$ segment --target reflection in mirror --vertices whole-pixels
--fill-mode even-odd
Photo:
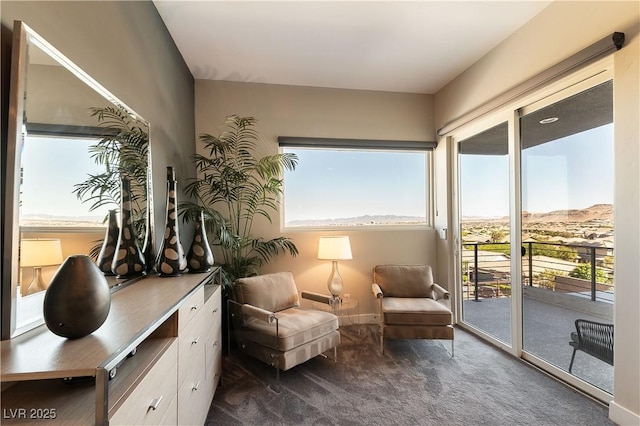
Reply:
[[[149,257],[153,251],[151,197],[148,191],[150,174],[149,127],[145,121],[23,23],[15,21],[14,31],[7,155],[7,173],[2,294],[2,338],[7,339],[42,324],[42,306],[44,291],[63,259],[72,254],[89,254],[96,258],[105,235],[108,210],[119,210],[120,182],[125,177],[131,181],[135,199],[133,209],[140,246],[146,245]],[[110,277],[110,284],[116,286],[124,282]]]
[[[97,170],[91,173],[85,173],[83,182],[74,184],[73,193],[88,207],[90,212],[103,213],[96,216],[101,218],[101,223],[105,223],[109,210],[117,210],[120,202],[121,180],[126,179],[130,182],[131,194],[132,214],[139,246],[147,251],[147,260],[151,259],[150,246],[145,238],[149,235],[147,227],[148,219],[147,211],[148,189],[148,125],[117,105],[103,108],[90,108],[91,115],[96,117],[102,130],[100,139],[88,146],[89,154]],[[91,255],[96,258],[100,249],[100,244],[92,248]]]

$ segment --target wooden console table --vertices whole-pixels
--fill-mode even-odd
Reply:
[[[106,322],[91,335],[75,340],[70,340],[57,336],[43,326],[1,343],[2,423],[91,424],[203,424],[221,374],[221,287],[213,283],[215,272],[206,274],[186,274],[180,277],[147,277],[112,294],[111,308]]]

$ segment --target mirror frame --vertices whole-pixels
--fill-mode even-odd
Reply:
[[[23,22],[16,20],[14,24],[11,63],[6,160],[5,200],[2,271],[2,340],[9,339],[44,324],[43,317],[17,329],[17,287],[19,272],[19,246],[20,234],[19,221],[21,150],[26,129],[24,120],[26,80],[28,65],[27,51],[29,43],[34,44],[109,102],[127,111],[150,129],[149,123],[76,65]],[[153,244],[153,210],[151,176],[151,150],[149,145],[147,164],[147,203],[151,244]],[[130,281],[137,281],[138,276]]]

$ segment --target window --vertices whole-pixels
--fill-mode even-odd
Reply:
[[[284,152],[297,154],[299,161],[296,170],[285,172],[284,223],[285,228],[319,228],[387,226],[426,226],[428,222],[428,173],[431,157],[429,151],[412,149],[403,150],[384,148],[323,147],[297,146],[283,146]]]
[[[90,146],[96,143],[98,139],[92,138],[50,137],[26,136],[22,157],[20,212],[20,226],[35,227],[103,227],[103,222],[108,210],[106,207],[90,211],[91,203],[84,203],[76,197],[73,186],[84,181],[89,174],[96,174],[104,171],[91,157],[88,152]]]

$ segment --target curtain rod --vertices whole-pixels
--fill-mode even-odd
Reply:
[[[532,78],[493,98],[486,103],[457,118],[452,120],[436,131],[438,136],[443,136],[469,122],[495,110],[512,101],[572,71],[590,64],[610,53],[622,49],[625,39],[625,34],[621,32],[615,32],[611,35],[606,37],[558,63]]]

